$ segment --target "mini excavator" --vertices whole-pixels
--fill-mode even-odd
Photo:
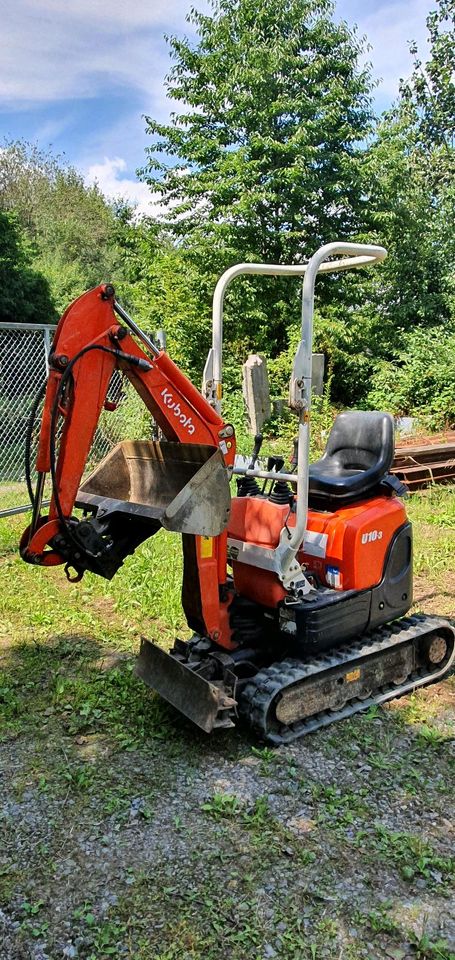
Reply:
[[[455,654],[455,630],[448,621],[434,616],[407,615],[412,603],[412,530],[403,505],[404,486],[389,472],[394,454],[394,420],[388,412],[346,411],[336,417],[322,458],[309,465],[314,290],[317,274],[362,267],[384,259],[387,251],[377,246],[334,242],[321,247],[305,265],[238,264],[225,272],[214,289],[213,342],[205,367],[202,393],[188,380],[164,350],[159,349],[116,300],[113,286],[105,283],[79,297],[62,315],[52,343],[35,468],[38,479],[32,493],[32,519],[20,542],[23,560],[41,566],[64,565],[68,578],[77,582],[87,570],[110,580],[137,546],[162,528],[181,534],[183,553],[182,605],[192,639],[177,639],[170,653],[143,637],[136,669],[140,678],[206,732],[233,726],[238,719],[246,721],[261,738],[278,745],[443,678],[451,669]],[[228,284],[239,274],[303,276],[302,329],[291,375],[289,405],[298,417],[298,435],[287,472],[284,458],[273,457],[261,465],[259,435],[250,459],[236,457],[235,430],[221,415],[223,301]],[[156,421],[159,439],[120,442],[87,477],[86,465],[101,411],[113,409],[108,387],[119,370],[131,383]],[[52,491],[49,513],[43,516],[44,481],[50,476]],[[237,481],[236,495],[231,497],[232,477]]]

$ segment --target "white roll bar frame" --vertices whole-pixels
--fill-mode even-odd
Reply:
[[[279,546],[275,550],[277,572],[283,585],[298,597],[303,596],[312,589],[296,560],[296,554],[304,539],[308,510],[310,424],[313,330],[315,280],[319,273],[326,273],[361,267],[383,261],[388,253],[382,246],[335,241],[324,245],[312,256],[307,264],[283,265],[243,263],[232,266],[221,275],[214,292],[212,316],[212,347],[208,354],[203,377],[203,394],[220,413],[222,389],[223,310],[226,290],[235,277],[242,275],[303,276],[301,338],[296,352],[290,386],[290,406],[299,412],[296,512],[296,524],[291,534],[287,528],[282,528]],[[342,256],[342,260],[328,261],[331,256]],[[236,473],[249,474],[253,471],[236,469]]]
[[[203,374],[203,393],[216,409],[221,413],[224,301],[226,292],[232,281],[237,277],[243,275],[292,276],[305,276],[311,263],[325,251],[315,273],[326,273],[362,267],[385,258],[387,254],[384,248],[372,245],[363,245],[348,243],[333,243],[322,246],[307,264],[284,265],[253,263],[239,263],[227,269],[220,277],[215,288],[212,305],[212,347],[208,355]],[[326,263],[322,262],[332,255],[338,255],[338,253],[347,253],[346,257],[342,260]],[[314,296],[315,275],[313,281],[313,300]],[[355,249],[357,255],[348,252]],[[304,305],[302,302],[302,324]]]

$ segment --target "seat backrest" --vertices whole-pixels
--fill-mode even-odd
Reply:
[[[385,474],[390,469],[394,456],[394,421],[392,416],[388,413],[377,411],[347,411],[338,415],[331,430],[327,443],[323,459],[328,458],[338,460],[344,469],[369,469],[375,466],[380,467]]]

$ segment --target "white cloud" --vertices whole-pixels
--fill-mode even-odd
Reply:
[[[105,157],[102,163],[92,164],[87,170],[85,178],[87,184],[97,184],[102,193],[109,199],[123,199],[135,205],[137,214],[146,214],[150,216],[158,216],[163,212],[158,194],[152,193],[147,185],[135,179],[119,176],[127,171],[127,163],[122,157],[109,158]]]
[[[109,0],[0,0],[1,21],[0,44],[0,102],[13,108],[101,95],[110,89],[135,91],[146,108],[163,117],[170,107],[163,92],[163,77],[170,63],[163,35],[165,31],[182,33],[190,29],[184,18],[191,4],[188,0]],[[337,12],[351,23],[357,21],[361,33],[366,33],[373,48],[371,55],[376,76],[383,77],[380,94],[390,98],[396,96],[398,80],[410,70],[408,41],[415,38],[423,46],[426,16],[433,0],[385,0],[339,0]],[[199,0],[195,6],[205,9],[208,0]]]
[[[161,94],[162,79],[169,62],[163,39],[164,30],[184,29],[188,0],[138,0],[128,4],[122,0],[18,0],[0,0],[2,28],[0,34],[0,102],[13,107],[100,95],[114,85],[119,89],[132,89],[141,92],[147,100]]]
[[[192,0],[81,0],[0,0],[0,106],[14,111],[32,109],[26,116],[30,130],[23,130],[25,138],[48,142],[77,126],[77,103],[82,99],[117,97],[122,105],[117,115],[106,120],[101,114],[98,122],[90,103],[85,111],[94,122],[77,143],[68,135],[71,157],[86,172],[87,182],[98,182],[101,190],[109,197],[123,196],[137,205],[137,211],[160,215],[159,197],[132,176],[132,168],[144,160],[143,149],[147,141],[141,114],[145,113],[162,120],[167,120],[171,107],[162,81],[170,66],[169,54],[163,36],[165,32],[182,34],[191,30],[184,20]],[[424,55],[425,18],[434,0],[338,0],[337,13],[350,23],[357,22],[360,34],[366,34],[373,50],[366,56],[373,61],[374,76],[383,78],[376,95],[381,108],[397,95],[399,78],[408,75],[412,67],[407,43],[414,38]],[[36,127],[33,123],[33,108],[51,106],[63,104],[58,117],[50,115]],[[194,0],[197,8],[206,9],[208,0]]]
[[[426,18],[429,11],[434,5],[430,0],[399,0],[392,2],[379,3],[375,0],[364,3],[355,10],[355,0],[339,0],[337,7],[338,13],[349,22],[357,21],[359,35],[365,35],[371,47],[365,59],[373,63],[373,75],[381,81],[377,92],[381,100],[391,101],[397,97],[400,79],[408,78],[412,70],[412,58],[409,52],[409,43],[416,40],[420,52],[425,59],[426,49]]]

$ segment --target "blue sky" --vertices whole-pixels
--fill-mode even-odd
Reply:
[[[144,148],[147,143],[143,113],[164,120],[170,111],[163,84],[169,61],[164,33],[185,33],[185,15],[192,0],[82,0],[0,0],[0,139],[23,138],[63,154],[83,172],[88,183],[96,179],[107,196],[122,195],[138,203],[140,210],[154,209],[147,187],[137,181],[135,170],[144,162]],[[432,5],[431,0],[396,0],[392,2],[377,0],[339,0],[336,13],[351,23],[357,23],[361,34],[365,34],[371,46],[368,56],[379,84],[376,95],[377,109],[386,108],[396,96],[399,79],[410,73],[409,40],[416,40],[425,55],[425,18]]]

